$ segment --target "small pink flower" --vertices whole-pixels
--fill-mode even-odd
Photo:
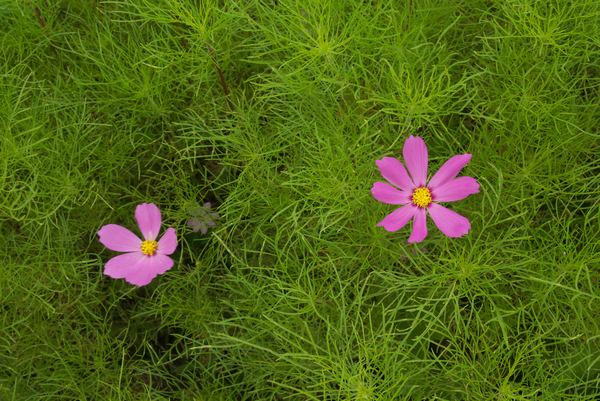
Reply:
[[[159,208],[153,204],[144,203],[136,206],[135,217],[144,240],[139,239],[134,233],[119,225],[111,224],[103,226],[98,233],[100,242],[110,250],[126,253],[111,258],[105,265],[104,274],[115,279],[124,278],[128,283],[138,286],[143,286],[151,282],[158,275],[170,270],[174,263],[172,259],[167,256],[175,252],[177,245],[176,231],[172,228],[167,229],[160,240],[156,241],[161,225],[161,216]]]
[[[391,157],[385,157],[375,162],[383,177],[394,186],[383,182],[375,182],[371,190],[374,198],[382,203],[398,205],[404,205],[388,215],[381,221],[377,225],[392,233],[404,227],[412,218],[413,222],[412,232],[408,240],[409,244],[423,241],[427,235],[426,216],[429,215],[440,231],[447,236],[452,238],[464,236],[470,229],[470,223],[468,219],[453,211],[442,206],[437,202],[452,202],[460,200],[479,192],[479,184],[474,178],[466,176],[456,177],[462,169],[471,159],[471,154],[456,155],[446,161],[427,183],[428,163],[428,154],[426,145],[422,138],[411,136],[404,142],[403,155],[410,177],[401,161]]]

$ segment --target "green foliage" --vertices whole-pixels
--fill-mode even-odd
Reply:
[[[0,336],[0,400],[596,400],[600,395],[600,265],[599,68],[600,6],[597,1],[500,1],[284,0],[278,1],[120,0],[0,1]],[[432,227],[425,243],[407,245],[408,229],[390,235],[374,225],[393,209],[372,199],[368,189],[380,177],[373,161],[385,155],[398,157],[408,134],[422,135],[428,144],[433,171],[451,155],[468,152],[474,156],[464,173],[480,180],[481,193],[450,207],[470,218],[473,229],[465,239],[448,239]],[[134,228],[133,209],[140,202],[154,202],[161,208],[165,223],[177,229],[180,241],[175,267],[143,289],[101,275],[104,263],[114,254],[100,245],[95,234],[103,224],[116,223]],[[188,226],[190,206],[210,201],[221,220],[206,236]]]

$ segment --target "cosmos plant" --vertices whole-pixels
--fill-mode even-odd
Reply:
[[[171,269],[174,263],[172,259],[168,256],[175,252],[177,245],[176,230],[169,227],[158,241],[157,239],[161,226],[161,214],[159,208],[151,203],[144,203],[137,206],[135,212],[135,217],[142,235],[143,240],[126,228],[116,224],[109,224],[102,227],[98,233],[100,242],[111,251],[126,252],[110,259],[105,265],[104,274],[112,278],[119,279],[124,278],[128,283],[138,286],[143,286],[148,284],[158,275],[162,274]]]
[[[428,151],[424,140],[419,137],[411,136],[404,142],[403,157],[406,168],[400,160],[392,157],[385,157],[375,162],[386,182],[375,182],[371,190],[373,197],[383,203],[401,206],[389,214],[377,224],[386,230],[392,232],[399,230],[412,220],[412,230],[408,243],[417,243],[423,241],[428,234],[426,220],[428,215],[440,231],[445,235],[452,238],[464,236],[470,231],[471,226],[469,220],[463,216],[441,205],[440,202],[455,202],[479,192],[479,184],[474,178],[466,176],[456,177],[472,158],[471,154],[456,155],[447,160],[433,176],[428,181]]]

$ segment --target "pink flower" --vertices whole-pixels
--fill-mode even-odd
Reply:
[[[156,241],[161,225],[161,216],[159,208],[153,204],[144,203],[137,206],[135,213],[135,217],[144,240],[139,239],[134,233],[119,225],[111,224],[103,226],[98,233],[100,242],[110,250],[126,253],[111,258],[105,265],[104,274],[116,279],[123,278],[129,283],[138,286],[143,286],[151,282],[157,275],[162,274],[169,270],[174,264],[173,260],[167,256],[175,252],[177,245],[176,231],[172,228],[167,229],[160,240]]]
[[[445,162],[429,181],[427,181],[428,167],[428,154],[426,145],[422,138],[411,136],[404,142],[403,155],[410,177],[401,161],[391,157],[385,157],[376,163],[383,177],[394,186],[383,182],[375,182],[370,192],[375,199],[385,204],[404,205],[388,215],[376,225],[390,232],[398,231],[413,219],[412,232],[408,240],[409,244],[423,241],[427,235],[426,217],[428,214],[440,231],[448,237],[462,237],[470,231],[470,223],[468,219],[453,211],[442,206],[437,202],[452,202],[460,200],[479,192],[479,184],[474,178],[466,176],[456,177],[461,170],[471,159],[471,154],[456,155]]]

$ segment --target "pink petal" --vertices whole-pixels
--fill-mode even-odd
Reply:
[[[442,185],[431,190],[433,200],[439,202],[451,202],[460,200],[479,192],[479,183],[474,178],[466,176],[462,176],[451,180]]]
[[[161,222],[161,214],[159,209],[154,203],[144,203],[136,206],[135,217],[141,232],[146,240],[155,240],[160,230]]]
[[[375,182],[371,190],[373,197],[377,200],[383,203],[390,204],[406,204],[411,202],[411,193],[401,191],[397,189],[386,183],[380,182]]]
[[[469,232],[470,228],[470,223],[468,219],[453,211],[433,202],[428,209],[430,215],[435,224],[446,236],[454,238],[463,236]]]
[[[116,256],[107,261],[104,270],[104,274],[111,277],[116,279],[125,277],[129,273],[135,270],[140,263],[147,257],[140,252],[130,252],[132,253],[127,253]]]
[[[417,243],[421,242],[425,239],[427,235],[426,216],[426,209],[422,208],[418,208],[418,210],[415,214],[413,220],[413,227],[411,235],[408,240],[408,243]]]
[[[411,136],[404,142],[403,153],[404,161],[412,178],[413,182],[416,187],[420,187],[426,185],[428,164],[428,155],[427,148],[423,139],[419,137]]]
[[[145,256],[143,260],[134,268],[127,272],[127,273],[124,277],[128,283],[138,286],[143,286],[149,283],[158,275],[162,274],[171,269],[174,263],[170,257],[159,253],[152,256]]]
[[[124,227],[114,224],[109,224],[102,227],[98,232],[100,242],[107,248],[114,251],[127,252],[139,251],[140,249],[141,240],[133,233]]]
[[[400,229],[407,224],[417,211],[418,208],[415,206],[410,204],[399,208],[389,214],[381,221],[376,225],[379,226],[384,227],[384,229],[390,232],[396,231]]]
[[[391,157],[385,157],[380,160],[376,160],[376,164],[384,178],[389,182],[399,188],[407,192],[411,192],[415,187],[404,166],[399,160]]]
[[[433,189],[444,184],[449,181],[455,178],[465,165],[470,162],[472,155],[470,154],[462,154],[460,155],[456,155],[451,158],[445,162],[433,176],[429,183],[429,187]]]
[[[177,246],[177,242],[176,231],[172,228],[168,228],[158,242],[158,248],[157,252],[164,255],[169,255],[176,251]]]

